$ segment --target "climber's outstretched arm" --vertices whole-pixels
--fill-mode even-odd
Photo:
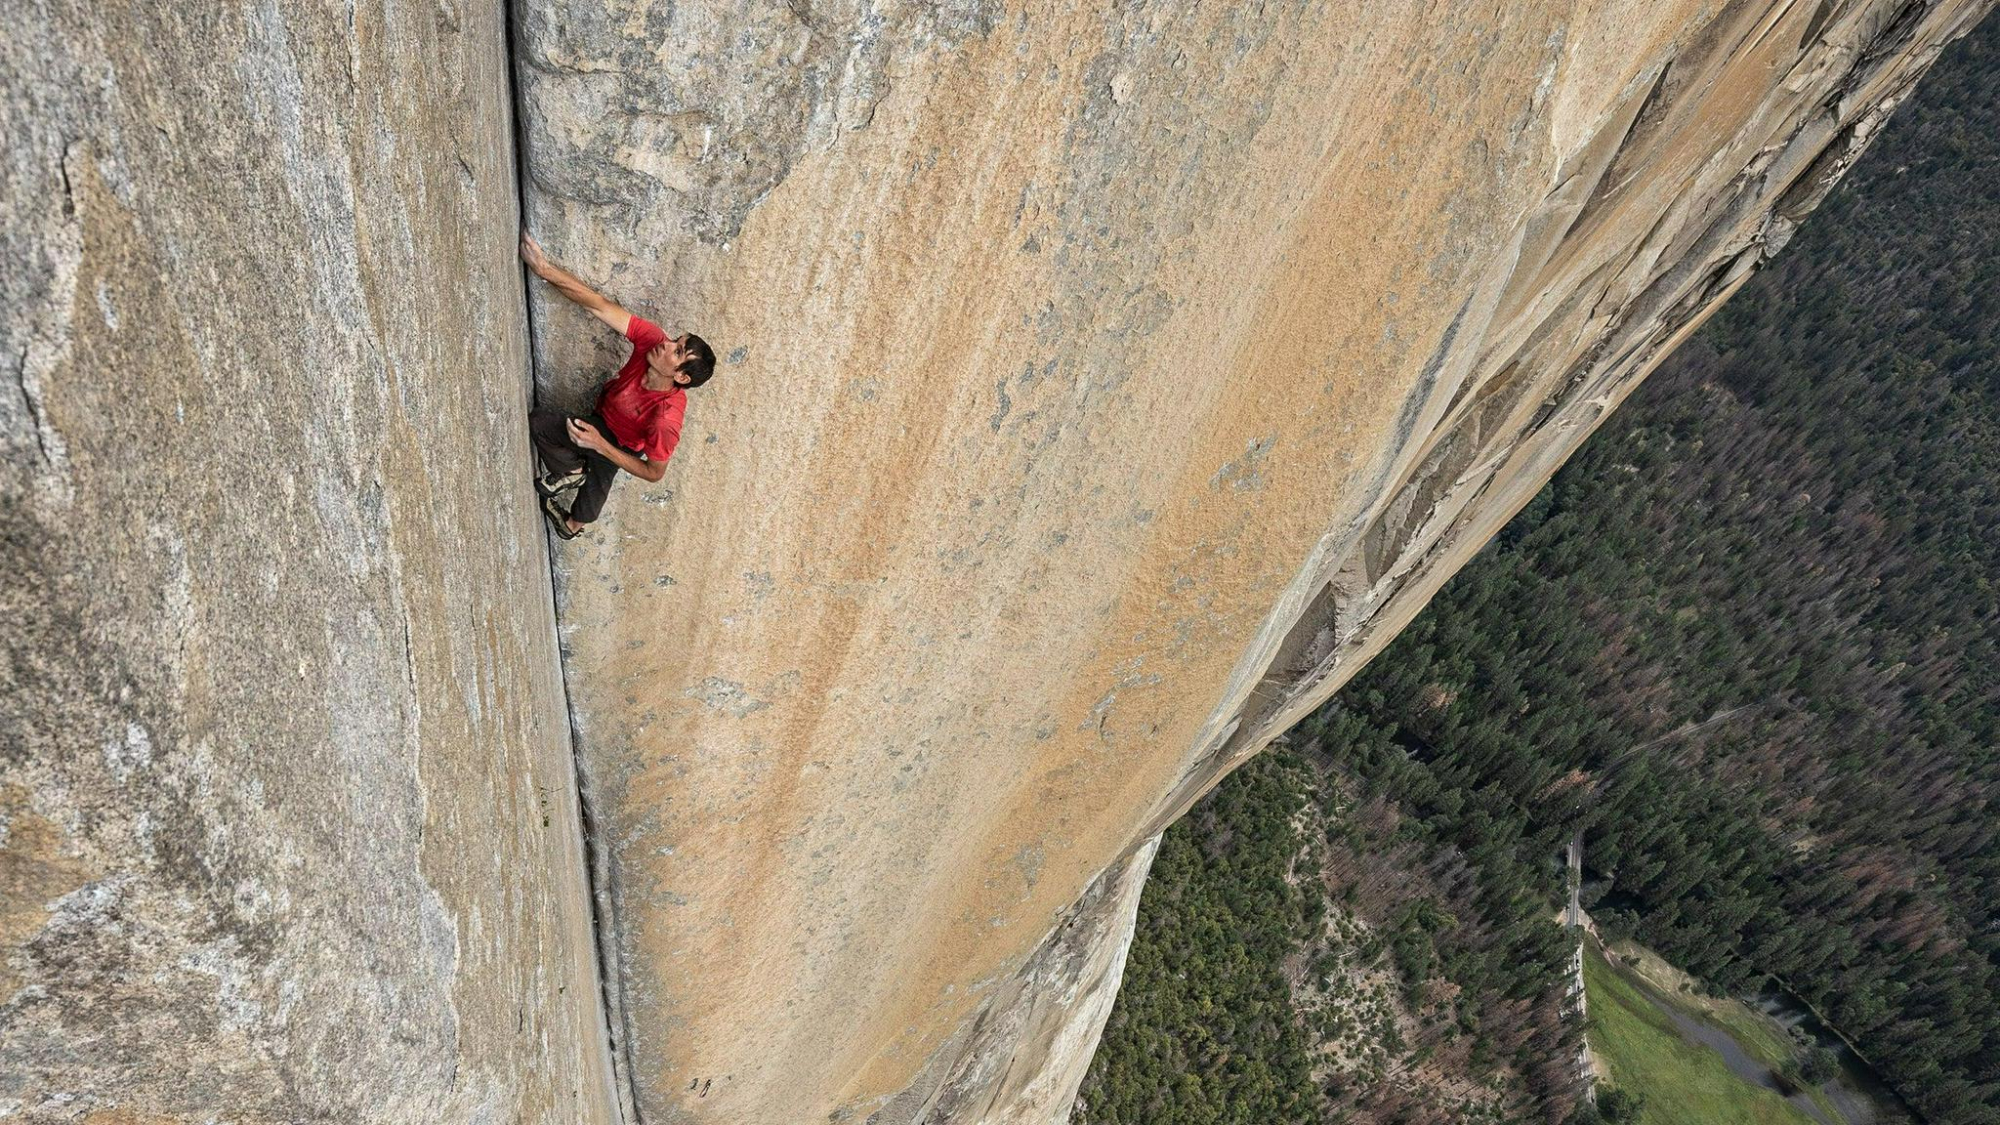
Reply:
[[[632,316],[628,311],[590,288],[575,276],[549,260],[535,239],[524,230],[521,239],[520,256],[531,271],[621,335],[627,332]]]

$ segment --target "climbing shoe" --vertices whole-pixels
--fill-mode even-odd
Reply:
[[[579,469],[568,473],[545,473],[535,478],[535,486],[538,493],[545,498],[558,496],[567,491],[579,487],[585,479],[585,470]]]
[[[583,533],[581,526],[576,530],[569,530],[569,513],[561,507],[554,496],[547,496],[542,499],[541,507],[551,526],[558,538],[567,541],[575,538]]]

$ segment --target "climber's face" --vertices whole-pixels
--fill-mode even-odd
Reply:
[[[688,334],[684,333],[675,337],[671,337],[649,350],[646,357],[649,370],[648,384],[657,387],[672,385],[686,386],[690,381],[689,377],[679,369],[693,356],[687,345]]]

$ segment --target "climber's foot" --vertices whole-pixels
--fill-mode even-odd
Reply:
[[[545,496],[542,501],[542,509],[556,535],[563,540],[570,540],[581,534],[584,525],[576,523],[558,503],[555,496]]]
[[[535,479],[535,486],[538,493],[545,498],[558,496],[562,493],[581,485],[585,478],[584,470],[578,469],[567,473],[557,473],[551,472],[542,474]]]

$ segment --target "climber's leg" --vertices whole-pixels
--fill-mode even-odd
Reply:
[[[571,504],[569,516],[579,524],[589,524],[598,518],[613,483],[620,470],[612,461],[587,451],[584,457],[584,479]],[[593,424],[603,426],[600,421],[593,419]]]
[[[538,479],[537,487],[544,497],[554,498],[573,487],[577,489],[568,509],[568,518],[579,524],[588,524],[598,518],[612,485],[620,471],[615,463],[593,452],[578,447],[567,434],[568,415],[550,411],[536,411],[531,414],[531,436],[543,463],[550,471],[549,475]],[[584,419],[602,433],[610,433],[601,415],[593,414]]]
[[[585,461],[585,451],[577,447],[568,436],[566,425],[568,416],[557,411],[537,410],[531,413],[530,422],[531,439],[544,466],[553,474],[567,474],[583,469]]]
[[[575,445],[566,428],[567,416],[551,411],[537,411],[531,414],[531,436],[545,470],[534,478],[536,491],[544,498],[557,497],[583,483],[586,452]]]

